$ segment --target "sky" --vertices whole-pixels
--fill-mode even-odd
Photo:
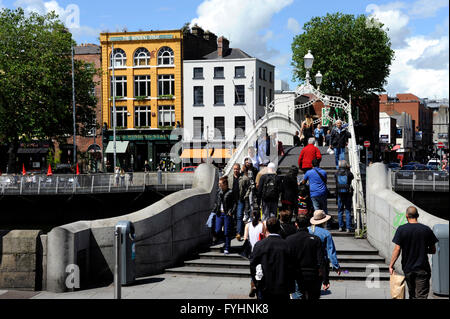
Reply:
[[[239,48],[253,56],[276,66],[275,78],[287,81],[292,91],[300,84],[292,81],[292,57],[291,46],[294,36],[303,32],[302,28],[305,23],[315,17],[337,12],[348,14],[373,16],[384,24],[391,41],[395,56],[385,90],[390,97],[400,93],[412,93],[421,98],[437,99],[449,97],[449,0],[401,0],[397,1],[381,0],[253,0],[166,0],[162,1],[150,0],[145,1],[131,0],[126,1],[94,0],[0,0],[0,8],[4,7],[12,9],[21,7],[28,11],[35,11],[41,13],[55,11],[71,31],[77,43],[99,43],[99,32],[160,30],[179,29],[187,22],[192,24],[196,23],[204,29],[226,37],[230,40],[230,47]]]

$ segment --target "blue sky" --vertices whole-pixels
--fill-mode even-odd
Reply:
[[[99,33],[103,31],[120,31],[125,27],[128,31],[170,29],[179,29],[187,22],[195,23],[219,35],[223,35],[231,40],[231,46],[240,48],[252,55],[276,66],[276,78],[287,81],[292,89],[296,89],[297,83],[292,82],[291,45],[294,36],[302,32],[302,26],[313,17],[337,12],[372,15],[385,24],[396,54],[386,88],[389,95],[400,93],[412,93],[422,98],[449,98],[449,0],[401,0],[397,1],[379,0],[313,0],[169,0],[161,1],[149,0],[145,1],[131,0],[125,1],[89,0],[0,0],[0,7],[15,8],[19,6],[42,13],[54,9],[70,29],[78,43],[88,42],[97,44]]]

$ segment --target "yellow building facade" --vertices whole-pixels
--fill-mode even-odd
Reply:
[[[130,168],[141,170],[147,161],[154,170],[161,160],[166,161],[171,148],[176,142],[169,132],[177,126],[182,126],[183,117],[182,108],[182,68],[183,64],[182,43],[183,35],[181,30],[163,31],[104,33],[100,35],[102,51],[102,115],[108,141],[105,153],[108,169],[112,170],[113,154],[112,148],[113,110],[113,96],[115,87],[117,121],[116,130],[116,144],[117,164],[125,169]],[[115,80],[113,82],[113,71]]]

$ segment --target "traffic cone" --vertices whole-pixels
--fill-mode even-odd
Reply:
[[[78,163],[76,165],[76,175],[80,175],[80,173]]]
[[[51,167],[50,163],[49,165],[47,175],[48,176],[54,175],[52,173]]]
[[[26,172],[24,164],[23,163],[22,175],[25,176],[26,174]]]

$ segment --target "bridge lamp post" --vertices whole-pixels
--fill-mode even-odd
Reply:
[[[319,70],[318,72],[315,76],[316,83],[318,87],[317,89],[320,90],[320,86],[322,82],[323,77],[321,73],[320,72]]]
[[[309,71],[311,70],[314,60],[314,58],[312,54],[311,55],[311,50],[308,50],[308,52],[304,57],[304,66],[306,70],[306,81],[308,85],[310,80],[310,75]]]

